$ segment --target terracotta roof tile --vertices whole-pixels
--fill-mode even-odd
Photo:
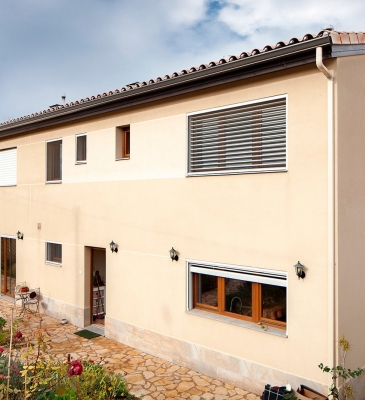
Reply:
[[[316,35],[308,33],[302,39],[292,38],[287,42],[280,41],[274,45],[267,45],[261,50],[256,48],[249,52],[243,52],[238,56],[233,55],[222,58],[218,61],[211,61],[206,64],[202,64],[197,67],[191,67],[178,72],[174,72],[170,75],[165,75],[163,78],[159,77],[146,81],[129,84],[119,89],[88,97],[63,105],[59,105],[33,114],[13,119],[0,123],[0,126],[3,126],[27,119],[33,118],[43,114],[53,113],[58,110],[75,106],[81,104],[94,101],[98,99],[114,95],[123,92],[133,90],[140,87],[154,84],[181,76],[193,73],[197,71],[215,67],[224,64],[232,62],[249,57],[253,57],[260,54],[269,52],[278,49],[325,36],[330,36],[333,44],[365,44],[365,32],[342,32],[331,30],[322,30]]]

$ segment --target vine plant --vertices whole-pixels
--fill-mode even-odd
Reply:
[[[351,346],[348,340],[342,335],[338,342],[341,349],[342,357],[342,364],[331,368],[321,363],[318,366],[323,372],[330,373],[332,381],[332,384],[329,389],[329,394],[333,400],[338,400],[340,397],[340,392],[337,386],[338,379],[341,378],[343,383],[342,396],[345,400],[349,400],[354,397],[354,392],[352,387],[349,382],[349,379],[359,377],[364,371],[361,367],[354,370],[348,369],[345,365],[346,357],[347,353],[351,350]]]

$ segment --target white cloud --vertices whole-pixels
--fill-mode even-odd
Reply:
[[[292,35],[301,37],[306,33],[317,33],[323,28],[331,24],[338,30],[364,30],[363,16],[365,11],[365,3],[361,0],[354,0],[350,2],[345,2],[342,0],[308,0],[304,2],[276,0],[261,0],[257,1],[247,0],[225,0],[219,14],[219,20],[226,24],[232,31],[242,36],[251,37],[254,35],[259,37],[266,32],[270,32],[275,34],[275,32],[284,32]],[[291,37],[281,37],[281,40],[287,40]]]
[[[121,0],[22,0],[21,4],[13,0],[1,0],[0,25],[0,122],[7,118],[20,116],[44,109],[49,105],[61,101],[60,96],[66,91],[68,101],[119,88],[128,83],[157,77],[214,60],[218,60],[224,55],[240,53],[282,40],[287,41],[293,36],[300,37],[309,32],[316,33],[325,25],[332,24],[339,30],[365,30],[363,19],[365,4],[362,0],[353,0],[347,3],[342,0],[308,0],[304,2],[281,0]]]

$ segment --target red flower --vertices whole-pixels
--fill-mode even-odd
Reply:
[[[68,374],[71,378],[73,375],[81,375],[83,371],[83,368],[81,362],[77,360],[71,362],[71,365],[67,371]]]
[[[4,352],[4,348],[2,347],[0,347],[0,354]]]
[[[23,336],[21,332],[19,330],[14,336],[15,339],[20,340],[21,340]]]
[[[18,375],[20,374],[18,367],[15,363],[13,366],[12,364],[12,369],[15,374]]]

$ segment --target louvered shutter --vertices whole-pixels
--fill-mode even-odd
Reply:
[[[15,186],[17,183],[17,148],[11,148],[13,149],[0,150],[0,186]]]
[[[255,172],[259,172],[263,170],[278,170],[286,168],[286,97],[278,98],[195,114],[189,116],[189,150],[188,175],[217,174]]]

